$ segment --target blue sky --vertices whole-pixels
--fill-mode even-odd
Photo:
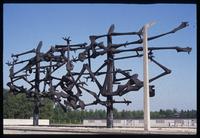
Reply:
[[[42,52],[44,52],[56,44],[66,44],[62,39],[63,36],[70,36],[72,43],[81,43],[85,42],[89,43],[89,35],[107,34],[108,29],[111,24],[115,24],[115,32],[122,32],[137,31],[145,24],[152,21],[156,21],[156,24],[150,28],[148,34],[150,36],[169,31],[180,24],[183,21],[188,21],[190,26],[173,34],[149,42],[149,46],[171,46],[192,47],[192,51],[189,56],[187,53],[178,53],[175,51],[159,51],[155,52],[155,56],[158,61],[172,70],[172,73],[159,79],[151,83],[155,85],[156,95],[150,101],[150,110],[169,109],[177,108],[178,110],[185,109],[196,109],[196,79],[197,66],[196,55],[196,5],[190,4],[151,4],[147,5],[127,4],[4,4],[3,9],[3,65],[3,70],[4,88],[9,88],[5,85],[9,80],[8,76],[9,72],[9,68],[5,63],[9,60],[12,53],[18,53],[32,49],[36,47],[41,39],[43,42]],[[129,106],[116,104],[113,106],[119,110],[123,109],[130,110],[143,110],[143,88],[139,92],[131,92],[124,96],[127,99],[133,101]],[[119,62],[119,65],[123,68],[131,68],[134,72],[139,74],[139,78],[143,80],[142,69],[142,58],[138,58]],[[162,70],[150,63],[149,67],[150,77],[160,73]],[[97,59],[93,64],[94,68],[97,67],[101,59]],[[114,39],[116,43],[127,41],[120,38],[118,39]],[[100,106],[96,106],[88,107],[93,109],[98,108],[104,109],[104,107]]]

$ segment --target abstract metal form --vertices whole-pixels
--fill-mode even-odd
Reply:
[[[124,103],[128,105],[131,101],[125,99],[120,101],[114,100],[114,96],[122,96],[133,91],[137,91],[143,87],[143,81],[138,78],[138,74],[135,73],[131,74],[132,69],[125,69],[125,70],[115,67],[116,61],[124,59],[139,57],[143,57],[143,48],[142,46],[131,48],[128,47],[131,45],[143,44],[142,33],[143,29],[141,29],[137,32],[131,32],[119,33],[114,31],[114,25],[111,25],[107,33],[103,35],[93,35],[89,36],[90,44],[85,43],[79,44],[70,44],[70,38],[62,38],[66,41],[66,45],[57,45],[53,46],[45,53],[41,52],[42,42],[41,40],[36,48],[29,51],[18,54],[12,54],[13,61],[6,64],[10,67],[10,75],[9,73],[10,80],[7,84],[13,94],[24,93],[26,94],[27,98],[33,99],[35,105],[33,113],[33,125],[38,125],[39,111],[39,107],[42,106],[42,98],[48,98],[61,105],[61,106],[65,111],[67,106],[76,109],[80,108],[83,109],[87,106],[99,104],[105,106],[107,109],[107,128],[113,127],[113,103]],[[183,48],[177,46],[173,47],[148,47],[148,55],[150,60],[161,68],[164,72],[148,80],[150,82],[170,73],[172,71],[158,62],[153,55],[153,51],[160,50],[175,50],[178,52],[190,52],[191,48],[187,47]],[[134,35],[139,36],[137,40],[130,42],[126,42],[118,44],[113,44],[113,37],[118,36],[123,36],[126,35]],[[148,38],[148,42],[166,35],[171,34],[188,26],[188,22],[182,22],[178,27],[168,32],[153,36]],[[106,58],[101,66],[99,62],[99,67],[94,71],[92,64],[94,59],[101,56]],[[86,93],[94,97],[87,103],[80,98]],[[149,85],[150,98],[155,95],[154,85]],[[24,60],[20,60],[20,58],[28,54],[29,58],[31,54],[35,54],[32,58]],[[96,85],[95,90],[92,90],[89,85],[88,79],[91,79],[92,83]],[[128,52],[133,55],[118,57],[119,53],[126,53]],[[97,41],[103,38],[107,38],[106,45],[101,41]],[[79,56],[75,57],[70,54],[77,51]],[[79,71],[74,71],[75,65],[79,65]],[[57,72],[55,72],[64,66],[64,70]],[[114,90],[114,85],[116,89]]]

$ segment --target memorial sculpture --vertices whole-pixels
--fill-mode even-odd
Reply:
[[[116,68],[115,63],[119,60],[138,57],[143,57],[143,47],[141,46],[133,47],[136,45],[143,43],[142,34],[143,29],[141,29],[137,32],[131,32],[119,33],[114,31],[114,25],[111,25],[107,33],[103,35],[93,35],[89,36],[90,44],[85,43],[77,44],[71,44],[70,36],[69,38],[64,37],[63,40],[66,41],[66,45],[59,45],[51,46],[49,50],[45,53],[41,52],[42,42],[41,40],[36,48],[19,54],[12,54],[13,61],[6,63],[10,68],[10,75],[9,73],[10,80],[7,84],[13,94],[24,93],[26,94],[27,98],[33,99],[34,104],[33,119],[33,125],[38,125],[39,113],[39,107],[42,106],[42,98],[48,98],[59,104],[65,111],[67,106],[76,109],[80,108],[83,109],[87,106],[99,104],[105,106],[107,109],[107,128],[113,127],[113,104],[118,103],[124,103],[128,105],[132,102],[125,99],[121,101],[114,100],[114,96],[122,96],[130,92],[137,91],[143,87],[143,81],[138,78],[138,74],[129,69]],[[148,47],[149,54],[148,52],[149,59],[163,70],[164,72],[148,80],[151,82],[167,74],[171,73],[171,70],[158,62],[153,55],[153,52],[159,50],[175,50],[178,52],[191,52],[191,48],[187,47],[183,48],[177,46],[173,47]],[[138,39],[130,42],[125,41],[124,43],[116,44],[113,43],[113,37],[124,35],[134,35],[138,36]],[[179,26],[168,32],[153,36],[148,38],[148,42],[169,34],[172,34],[188,26],[188,22],[182,22]],[[93,64],[97,58],[102,56],[106,58],[103,64],[99,66],[95,71],[93,68]],[[89,103],[86,103],[81,97],[86,93],[93,97]],[[149,88],[150,97],[154,97],[155,93],[154,85],[150,85]],[[35,54],[32,58],[24,60],[20,60],[20,58],[28,54],[28,55]],[[98,87],[94,90],[90,89],[89,80]],[[126,53],[128,52],[133,55],[118,57],[119,53]],[[74,67],[78,64],[83,67],[78,71],[74,71]],[[55,74],[55,71],[64,66],[65,68],[63,71]],[[106,44],[102,41],[97,41],[102,38],[107,39]],[[72,56],[71,52],[79,53],[77,57]],[[27,82],[26,87],[21,81]],[[17,71],[15,66],[19,66]],[[103,96],[106,100],[102,100]],[[113,89],[114,85],[116,89]]]

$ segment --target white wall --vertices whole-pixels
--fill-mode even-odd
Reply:
[[[197,125],[196,119],[151,119],[151,127],[196,127]],[[114,119],[113,124],[114,127],[143,127],[144,125],[143,119],[137,119],[139,120],[131,119],[124,119],[122,120],[118,119]],[[106,126],[106,120],[101,119],[97,120],[89,120],[85,119],[87,120],[83,120],[83,125],[86,126]]]
[[[3,124],[6,125],[33,125],[33,119],[3,119]],[[39,119],[39,125],[49,125],[49,120],[47,119]]]

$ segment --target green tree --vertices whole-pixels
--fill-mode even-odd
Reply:
[[[33,108],[33,103],[29,101],[26,97],[26,95],[22,93],[23,94],[14,95],[11,93],[10,93],[6,90],[4,90],[3,97],[3,117],[6,118],[30,118],[32,115],[32,110],[29,110]]]
[[[28,119],[33,116],[34,103],[31,100],[33,99],[28,99],[24,93],[20,93],[16,95],[14,95],[11,93],[4,89],[3,98],[3,117],[6,118],[15,118]],[[43,101],[44,107],[43,105],[40,109],[40,118],[42,119],[46,119],[51,118],[51,117],[53,114],[53,103],[52,101],[48,99],[44,99]]]
[[[50,122],[53,123],[66,123],[66,121],[64,115],[65,113],[60,106],[56,106],[53,111],[53,114],[50,118]]]
[[[160,118],[160,115],[158,111],[155,111],[150,113],[151,114],[151,118],[154,119]]]
[[[121,114],[119,114],[118,110],[115,108],[113,108],[113,117],[116,119],[120,119],[121,118]]]
[[[41,102],[45,105],[41,107],[40,110],[40,118],[42,119],[46,119],[51,118],[52,114],[53,116],[54,111],[53,107],[54,103],[49,99],[46,98]]]
[[[173,111],[169,109],[167,109],[165,113],[166,118],[173,118]]]
[[[40,118],[43,119],[50,119],[50,123],[62,123],[60,124],[69,123],[80,123],[85,119],[106,119],[106,110],[94,110],[90,109],[89,111],[87,110],[72,110],[71,108],[67,107],[67,111],[65,113],[62,108],[58,105],[53,108],[54,103],[50,100],[50,99],[46,98],[42,100],[43,105],[45,105],[40,108]],[[13,94],[4,89],[3,96],[3,117],[6,118],[21,118],[28,119],[33,116],[33,111],[34,103],[27,99],[25,94],[22,93],[17,95],[13,95]],[[197,114],[196,110],[182,110],[179,112],[175,109],[169,109],[165,110],[161,109],[158,111],[151,111],[151,118],[172,118],[176,117],[183,118],[196,118]],[[125,111],[127,110],[118,111],[115,107],[113,111],[114,119],[142,119],[143,117],[143,112],[142,110],[130,111]]]

